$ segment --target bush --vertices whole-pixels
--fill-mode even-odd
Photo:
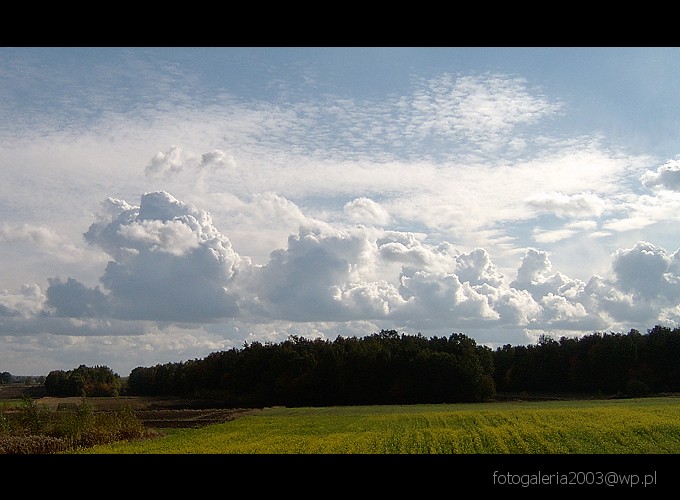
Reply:
[[[131,408],[123,407],[114,412],[94,412],[84,397],[80,405],[55,411],[40,406],[26,397],[22,402],[17,413],[10,418],[4,414],[0,414],[0,453],[56,453],[118,441],[142,438],[147,435],[146,429]]]
[[[18,422],[19,426],[27,431],[31,434],[40,434],[44,430],[50,419],[50,410],[47,408],[40,408],[29,396],[23,396],[19,408]]]

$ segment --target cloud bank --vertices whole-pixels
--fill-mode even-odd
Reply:
[[[553,270],[548,252],[533,248],[526,249],[512,277],[499,272],[487,250],[459,251],[451,242],[429,243],[424,235],[387,229],[377,225],[333,225],[309,219],[288,237],[287,245],[271,252],[267,263],[257,265],[234,250],[228,237],[215,225],[209,212],[185,203],[164,191],[143,193],[137,206],[111,197],[103,201],[100,214],[83,235],[85,240],[111,256],[96,287],[87,287],[72,276],[65,280],[52,278],[44,292],[37,286],[26,286],[19,295],[0,294],[0,332],[9,336],[21,332],[20,323],[52,333],[70,333],[99,335],[108,333],[121,322],[151,322],[160,325],[188,325],[237,320],[242,324],[286,321],[296,323],[350,323],[393,324],[424,331],[448,329],[522,329],[536,331],[584,332],[647,321],[652,322],[677,318],[677,301],[680,296],[680,250],[670,254],[664,249],[644,241],[613,253],[607,279],[596,274],[584,282]],[[347,212],[361,215],[360,220],[385,223],[387,213],[375,202],[363,197],[344,205]]]

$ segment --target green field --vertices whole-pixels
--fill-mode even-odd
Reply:
[[[90,454],[675,454],[680,453],[680,397],[634,399],[425,405],[401,406],[371,406],[312,408],[266,408],[232,421],[196,429],[166,429],[163,436],[156,439],[99,446],[81,451]]]

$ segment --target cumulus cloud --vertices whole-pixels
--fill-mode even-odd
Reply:
[[[532,248],[527,250],[521,262],[520,267],[517,272],[517,278],[511,285],[523,288],[535,284],[544,277],[551,270],[552,266],[548,256],[547,252],[537,250]]]
[[[83,318],[96,317],[109,314],[109,309],[106,297],[99,288],[91,289],[87,287],[73,278],[70,278],[65,282],[59,279],[48,279],[49,286],[46,292],[47,300],[47,305],[55,310],[57,316],[77,318]]]
[[[392,231],[372,231],[362,228],[353,231],[301,229],[299,233],[290,237],[287,248],[273,252],[268,263],[256,271],[258,312],[272,318],[307,321],[391,320],[421,328],[445,327],[451,324],[485,325],[518,320],[527,323],[540,309],[529,293],[508,288],[501,273],[497,270],[485,249],[476,249],[468,253],[457,252],[450,243],[427,245],[417,235]]]
[[[643,174],[641,178],[642,184],[646,187],[654,189],[664,189],[676,191],[680,191],[680,159],[674,159],[668,161],[663,165],[659,167],[656,171],[649,171]]]
[[[586,325],[580,324],[581,320],[588,317],[588,313],[582,303],[569,301],[565,296],[557,295],[550,292],[541,299],[540,303],[543,308],[545,318],[545,322],[551,326],[562,327],[574,327],[576,324],[580,330]]]
[[[23,284],[18,294],[12,294],[7,290],[0,290],[0,316],[15,316],[28,317],[41,311],[44,307],[46,296],[38,284]]]
[[[678,265],[678,252],[670,255],[663,249],[648,242],[640,241],[631,249],[619,249],[614,253],[612,267],[616,277],[616,282],[621,290],[633,293],[644,298],[662,297],[670,300],[674,300],[680,297],[680,277]]]
[[[394,262],[405,265],[414,265],[427,269],[434,265],[439,259],[437,257],[443,255],[445,260],[451,259],[455,253],[455,249],[444,244],[439,248],[434,250],[430,248],[422,242],[423,235],[410,232],[386,231],[377,239],[378,251],[383,259],[388,262]]]
[[[494,311],[489,303],[488,297],[478,292],[467,282],[461,283],[459,279],[455,274],[431,273],[409,269],[405,269],[401,277],[401,294],[408,297],[407,302],[399,308],[396,316],[405,321],[419,322],[430,327],[437,326],[443,327],[452,322],[459,324],[472,322],[476,323],[499,319],[498,313]]]
[[[492,262],[490,256],[486,250],[481,248],[477,248],[467,254],[461,253],[454,257],[455,264],[454,272],[462,282],[468,282],[474,285],[479,285],[486,284],[494,287],[498,287],[503,283],[504,279],[503,275],[498,271]]]
[[[356,223],[383,226],[387,225],[390,219],[389,213],[380,205],[371,199],[364,197],[360,197],[346,203],[343,208],[344,212]]]
[[[103,249],[112,257],[100,279],[104,289],[88,289],[74,279],[66,281],[52,280],[47,291],[49,305],[55,309],[57,315],[72,317],[107,315],[121,319],[143,319],[161,321],[209,321],[238,314],[238,298],[230,289],[240,266],[249,266],[249,259],[243,259],[232,249],[230,241],[213,224],[210,214],[181,202],[165,191],[145,193],[139,206],[132,206],[120,200],[107,199],[97,222],[93,223],[84,235],[86,241]]]
[[[304,214],[297,205],[286,198],[273,192],[266,192],[253,195],[252,205],[247,207],[247,214],[250,219],[255,219],[259,223],[272,228],[276,226],[284,225],[296,227],[302,225],[313,225],[315,222]]]
[[[429,243],[425,234],[390,230],[372,225],[340,226],[306,217],[294,203],[273,193],[255,196],[251,206],[261,206],[268,218],[277,217],[300,223],[296,232],[290,234],[285,245],[272,251],[264,264],[256,265],[233,249],[229,238],[216,227],[210,214],[161,190],[142,194],[138,206],[111,197],[103,201],[100,213],[84,235],[86,241],[111,256],[97,287],[88,287],[75,278],[50,278],[45,293],[38,286],[27,286],[18,294],[0,293],[0,327],[4,334],[25,335],[30,329],[60,334],[91,331],[95,335],[107,334],[115,329],[148,331],[149,324],[195,324],[236,320],[248,330],[259,331],[266,324],[311,325],[370,324],[376,326],[399,325],[423,331],[462,328],[524,328],[526,332],[594,330],[638,318],[675,318],[680,288],[680,250],[672,254],[659,247],[643,242],[612,254],[611,280],[594,275],[586,283],[554,270],[547,251],[527,248],[512,281],[506,278],[483,247],[463,252],[447,241]],[[374,213],[377,206],[362,199],[346,207],[364,215]],[[584,220],[568,227],[580,230],[594,227],[592,223]]]
[[[164,221],[160,220],[138,220],[128,225],[119,227],[119,233],[122,238],[132,243],[136,243],[146,247],[152,252],[158,251],[172,254],[176,256],[180,256],[198,247],[200,243],[198,239],[198,235],[193,230],[185,221],[179,220]]]
[[[166,152],[160,152],[156,153],[150,162],[145,168],[145,173],[147,177],[156,178],[163,177],[168,178],[182,171],[184,160],[184,154],[181,148],[177,146],[173,146]]]
[[[215,149],[202,155],[199,167],[204,168],[209,168],[220,169],[224,168],[235,167],[236,163],[233,155],[219,149]]]
[[[611,290],[611,285],[603,280],[599,289],[592,286],[587,291],[587,284],[577,279],[572,278],[558,271],[552,273],[552,264],[546,252],[528,248],[523,258],[515,279],[509,285],[518,292],[527,293],[533,299],[533,303],[528,303],[533,315],[527,317],[527,325],[531,328],[539,330],[550,328],[581,331],[601,328],[607,325],[607,319],[599,308],[601,296]]]
[[[660,312],[658,318],[661,324],[676,328],[680,325],[680,305],[664,308]]]
[[[611,327],[617,324],[624,325],[629,328],[634,324],[643,325],[648,322],[653,322],[657,320],[655,314],[659,311],[655,311],[648,301],[640,301],[630,293],[622,291],[615,283],[600,276],[595,275],[590,278],[583,290],[581,301],[588,310],[596,312],[602,318],[602,324],[599,328]]]
[[[259,270],[257,284],[258,298],[264,302],[267,312],[273,317],[296,320],[330,320],[347,319],[346,307],[339,298],[342,293],[342,287],[350,278],[352,271],[360,262],[360,258],[368,250],[369,240],[359,232],[352,233],[337,231],[325,232],[319,228],[301,228],[299,234],[289,236],[287,248],[272,252],[269,262]]]

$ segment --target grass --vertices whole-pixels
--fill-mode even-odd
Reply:
[[[313,408],[266,408],[232,421],[196,429],[164,429],[163,436],[155,439],[99,445],[77,452],[85,454],[675,454],[680,453],[680,397],[610,400],[521,402],[396,406],[368,406]]]

